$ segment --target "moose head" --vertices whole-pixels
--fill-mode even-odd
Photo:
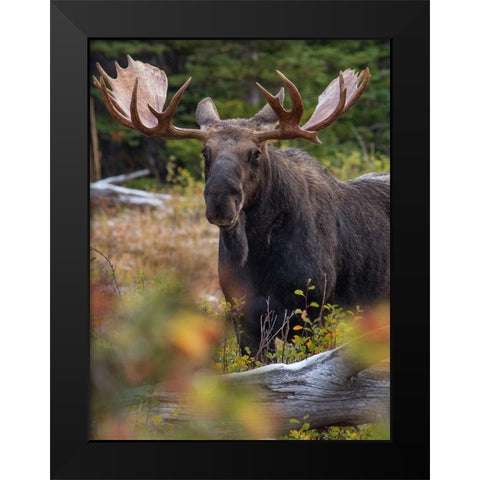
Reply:
[[[303,126],[299,126],[304,110],[302,99],[295,85],[277,70],[291,97],[292,107],[288,112],[283,106],[284,93],[283,86],[275,97],[257,83],[268,103],[251,119],[239,119],[221,120],[213,101],[209,96],[198,103],[196,117],[200,130],[174,127],[172,119],[183,94],[191,81],[190,77],[173,97],[168,107],[163,112],[168,86],[166,73],[160,69],[127,56],[128,64],[125,69],[116,64],[117,78],[113,79],[97,64],[101,79],[94,78],[94,83],[100,88],[106,105],[111,115],[122,124],[146,135],[168,139],[181,139],[194,138],[202,141],[204,145],[202,152],[205,160],[205,195],[207,220],[223,229],[231,229],[237,222],[241,211],[253,201],[258,193],[259,176],[257,170],[265,152],[266,141],[272,139],[284,139],[303,138],[321,144],[315,132],[329,126],[353,105],[366,88],[370,77],[368,67],[358,75],[350,69],[340,73],[319,97],[317,106],[312,116]]]

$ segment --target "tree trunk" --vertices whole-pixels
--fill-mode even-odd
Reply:
[[[91,139],[91,152],[90,175],[90,181],[98,181],[101,177],[101,162],[100,164],[101,154],[99,148],[98,135],[96,125],[94,106],[94,102],[92,97],[90,97],[90,117]]]

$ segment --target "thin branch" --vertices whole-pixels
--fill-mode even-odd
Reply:
[[[356,138],[359,143],[360,147],[361,148],[364,160],[370,169],[372,168],[369,155],[368,152],[365,142],[363,138],[358,131],[354,125],[351,126],[351,127],[354,134]]]
[[[322,317],[325,305],[326,290],[327,284],[327,277],[325,272],[324,275],[324,284],[322,300],[321,309],[320,308],[319,319],[320,324],[322,327],[324,326]]]
[[[104,258],[109,266],[112,272],[112,276],[118,296],[121,298],[121,293],[119,285],[116,277],[115,270],[115,266],[113,265],[108,257],[96,248],[94,246],[90,246],[90,250],[93,250]]]

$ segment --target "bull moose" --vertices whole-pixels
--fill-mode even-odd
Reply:
[[[199,139],[203,144],[206,182],[204,192],[207,220],[219,227],[219,282],[228,302],[241,299],[239,315],[241,326],[239,340],[243,351],[258,353],[266,338],[261,319],[274,315],[272,334],[266,343],[270,346],[274,336],[280,332],[285,314],[298,308],[300,299],[294,292],[309,282],[320,287],[311,291],[310,299],[348,306],[367,305],[390,294],[390,176],[384,173],[371,173],[349,181],[338,181],[319,162],[303,151],[296,149],[276,150],[267,140],[303,138],[321,144],[316,132],[330,125],[353,105],[366,89],[370,76],[368,68],[358,74],[349,69],[338,75],[319,97],[317,107],[309,120],[303,126],[299,126],[304,109],[302,99],[295,85],[277,70],[290,95],[292,105],[290,111],[283,108],[284,88],[275,97],[257,83],[268,103],[252,118],[221,120],[212,98],[205,98],[198,103],[195,117],[201,129],[178,128],[173,125],[172,119],[183,93],[190,83],[190,77],[173,97],[164,111],[168,83],[165,72],[149,64],[134,60],[128,56],[128,65],[124,69],[116,63],[117,78],[112,78],[97,64],[101,76],[93,81],[101,90],[107,109],[117,121],[146,135],[172,139]],[[300,320],[294,316],[289,317],[290,327]]]

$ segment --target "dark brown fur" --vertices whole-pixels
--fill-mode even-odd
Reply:
[[[205,143],[206,211],[208,220],[220,227],[219,263],[220,283],[227,301],[242,300],[243,305],[240,310],[241,333],[240,340],[243,351],[247,346],[253,354],[259,349],[261,333],[260,322],[267,312],[267,307],[277,315],[277,327],[279,327],[285,312],[289,313],[302,306],[302,298],[294,294],[295,289],[304,289],[309,278],[316,289],[311,291],[309,300],[321,303],[324,285],[326,285],[326,302],[347,306],[366,305],[389,295],[390,279],[389,263],[390,187],[389,174],[369,174],[347,182],[338,181],[317,161],[304,152],[294,149],[279,151],[263,143],[258,145],[250,138],[255,117],[251,120],[210,121],[208,127],[212,134]]]

